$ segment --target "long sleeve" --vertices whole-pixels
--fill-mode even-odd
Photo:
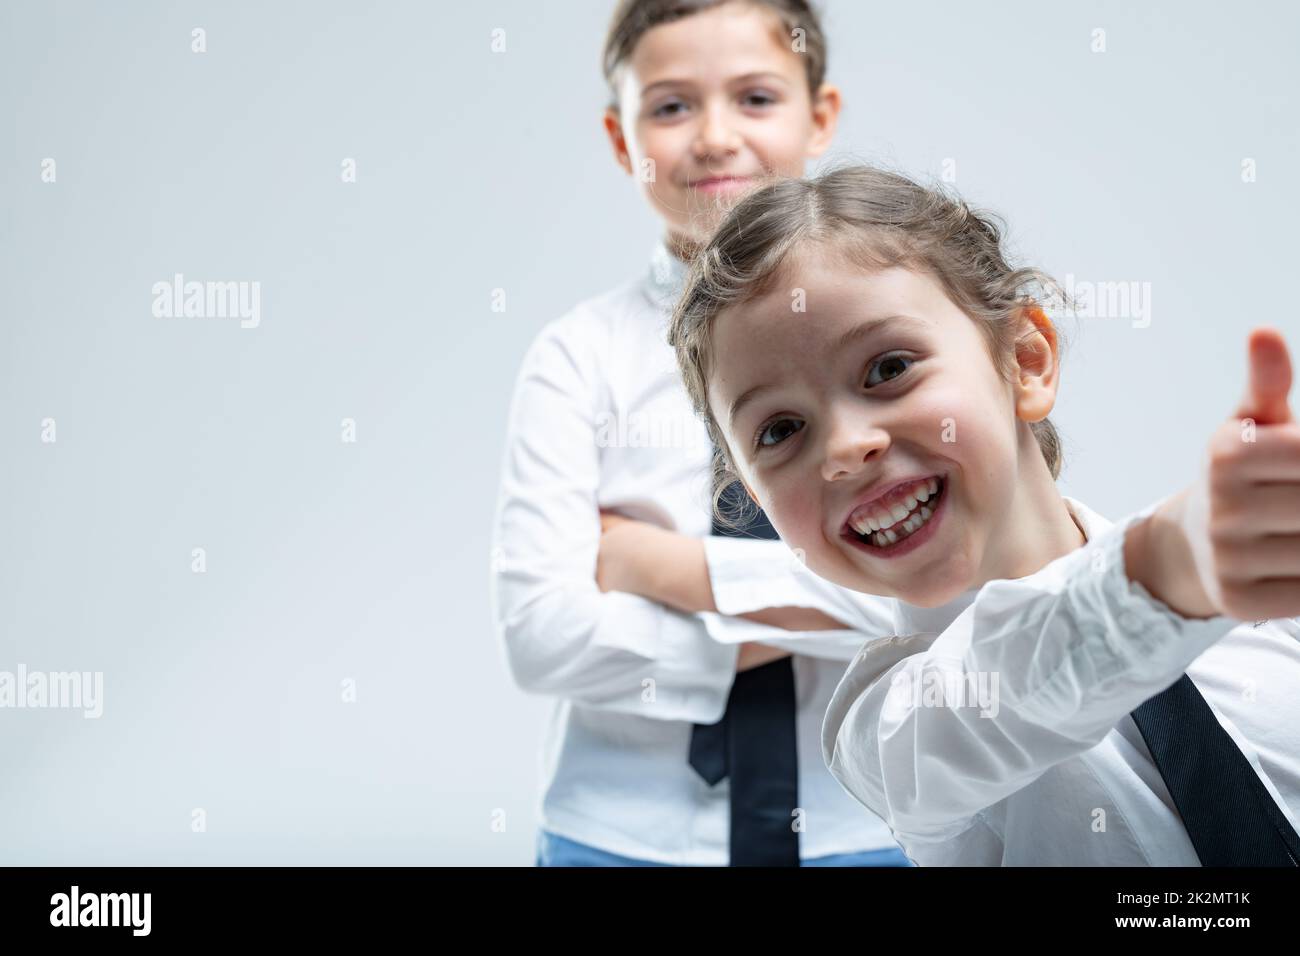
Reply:
[[[598,506],[599,460],[595,411],[600,389],[592,327],[583,325],[580,310],[546,327],[525,355],[511,404],[498,506],[493,536],[492,601],[494,624],[501,636],[514,681],[524,690],[568,698],[588,706],[658,719],[714,722],[722,716],[733,678],[738,648],[711,640],[701,619],[627,593],[602,593],[594,582],[600,535]]]
[[[1223,616],[1200,620],[1182,618],[1127,576],[1122,549],[1127,529],[1158,507],[1159,503],[1099,533],[1087,544],[1026,578],[990,581],[941,636],[920,633],[868,644],[835,691],[822,727],[823,754],[832,771],[849,792],[888,822],[895,832],[930,841],[950,838],[970,826],[980,812],[1024,787],[1054,765],[1092,749],[1130,711],[1174,682],[1200,654],[1241,622]]]
[[[699,616],[703,621],[711,637],[719,643],[737,645],[744,642],[759,642],[781,648],[795,654],[845,662],[853,660],[870,636],[852,629],[840,629],[816,631],[793,631],[739,618],[725,616],[703,611]]]
[[[720,642],[762,641],[804,655],[846,661],[853,660],[865,641],[894,634],[893,599],[851,591],[817,576],[803,565],[793,551],[782,541],[710,535],[703,540],[717,614],[702,614],[713,638]],[[843,630],[811,631],[790,631],[766,626],[734,616],[778,606],[814,608],[847,625]]]

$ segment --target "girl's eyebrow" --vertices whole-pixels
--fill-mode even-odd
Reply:
[[[917,326],[924,325],[920,321],[911,316],[899,314],[868,320],[854,326],[838,338],[831,346],[830,354],[837,355],[890,323]],[[728,414],[728,424],[733,430],[740,410],[747,404],[769,389],[776,387],[776,383],[763,382],[741,393],[731,405]]]
[[[727,80],[727,85],[736,85],[760,79],[768,79],[777,81],[783,84],[787,82],[786,78],[781,74],[771,71],[758,71],[740,75]],[[657,87],[664,86],[690,86],[693,81],[689,79],[681,79],[672,78],[656,81],[644,87],[641,95],[644,97]]]
[[[911,316],[903,314],[899,314],[868,320],[854,326],[836,340],[832,346],[832,354],[837,354],[878,330],[882,326],[888,323],[898,323],[916,326],[922,325],[921,321]]]

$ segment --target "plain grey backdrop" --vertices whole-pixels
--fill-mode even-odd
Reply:
[[[74,709],[0,709],[0,864],[280,863],[527,864],[532,861],[540,732],[551,705],[512,687],[488,614],[489,543],[506,413],[519,358],[540,327],[581,301],[643,271],[660,227],[611,157],[601,127],[600,44],[614,0],[482,2],[3,2],[0,32],[0,670],[103,672],[103,716],[90,720]],[[1300,347],[1294,296],[1283,294],[1295,277],[1300,11],[1285,2],[826,2],[830,79],[844,90],[845,111],[831,160],[854,156],[940,179],[1008,217],[1015,250],[1064,279],[1149,284],[1149,318],[1082,316],[1062,323],[1068,339],[1057,422],[1067,443],[1063,490],[1115,519],[1191,481],[1212,428],[1232,412],[1244,385],[1246,331],[1258,321],[1280,325]],[[235,318],[156,318],[151,287],[175,276],[260,283],[260,325],[243,329]],[[342,441],[341,420],[355,420],[355,442]],[[493,30],[505,30],[506,52],[492,52]],[[506,289],[506,312],[491,310],[496,288]],[[192,51],[194,29],[206,31],[206,52]]]

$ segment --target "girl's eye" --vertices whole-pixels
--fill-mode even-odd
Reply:
[[[804,423],[798,420],[782,418],[761,425],[756,435],[754,444],[756,448],[761,446],[772,447],[783,441],[788,435],[793,434],[802,429]],[[796,426],[788,430],[783,426]],[[775,439],[770,441],[765,441],[769,438]]]
[[[884,370],[884,382],[901,376],[915,360],[904,355],[895,353],[884,356],[871,365],[867,378],[866,387],[870,387],[881,384],[881,380],[873,381],[874,373],[878,370]]]
[[[663,117],[676,115],[679,110],[668,111],[670,107],[682,107],[685,105],[679,100],[672,100],[664,103],[659,106],[654,110],[652,115],[656,117]]]

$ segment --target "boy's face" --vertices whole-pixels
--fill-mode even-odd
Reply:
[[[773,13],[742,3],[728,3],[646,31],[621,74],[619,112],[606,111],[605,125],[620,165],[639,182],[645,195],[674,238],[703,242],[730,206],[767,176],[801,177],[807,160],[821,154],[831,140],[839,110],[839,93],[834,87],[824,83],[814,103],[809,91],[803,59]]]
[[[1051,477],[1027,422],[1047,416],[1056,395],[1056,341],[1038,358],[1023,357],[1017,385],[998,376],[980,331],[930,277],[897,266],[866,275],[816,247],[791,257],[784,282],[754,302],[724,311],[716,320],[709,385],[710,410],[721,427],[741,478],[789,547],[802,550],[808,568],[823,578],[859,591],[896,597],[918,606],[935,606],[995,577],[1020,577],[1044,565],[1041,516],[1050,504]],[[860,542],[847,523],[860,506],[900,482],[932,478],[943,486],[923,504],[931,513],[888,549]],[[921,511],[919,497],[908,507],[905,494],[892,494],[865,512],[877,519],[893,504]],[[764,388],[738,407],[731,421],[732,404],[756,386]],[[802,289],[806,312],[791,308]],[[1029,339],[1044,337],[1029,325]]]

